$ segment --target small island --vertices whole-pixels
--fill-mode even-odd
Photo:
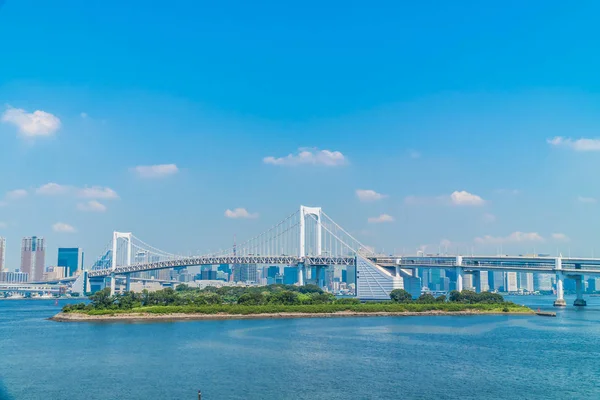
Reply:
[[[532,309],[505,301],[501,295],[487,292],[479,293],[468,291],[451,291],[448,296],[435,297],[430,294],[424,294],[413,300],[410,294],[400,288],[391,292],[389,301],[361,303],[357,298],[337,298],[315,285],[296,286],[279,284],[260,287],[244,287],[228,286],[219,288],[209,287],[203,289],[191,288],[184,284],[180,284],[175,289],[169,288],[153,292],[144,291],[140,293],[128,292],[111,296],[108,287],[89,296],[89,304],[84,303],[65,305],[60,313],[50,319],[57,321],[103,321],[236,319],[334,317],[382,316],[447,315],[502,314],[533,314]]]

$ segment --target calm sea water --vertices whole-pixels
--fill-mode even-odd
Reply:
[[[59,323],[46,320],[63,305],[55,306],[53,301],[35,300],[0,301],[0,399],[197,399],[197,389],[202,389],[204,399],[557,399],[600,399],[600,298],[588,298],[589,307],[580,311],[572,307],[559,311],[558,318],[503,316],[361,318],[221,321],[158,323]],[[514,297],[511,301],[551,310],[552,297]]]

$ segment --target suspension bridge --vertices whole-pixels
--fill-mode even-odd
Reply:
[[[400,256],[376,254],[373,249],[363,244],[330,218],[321,208],[300,206],[300,209],[255,237],[215,253],[193,256],[184,256],[166,252],[146,243],[131,233],[115,232],[106,250],[90,269],[77,279],[76,285],[88,287],[86,281],[90,279],[110,280],[111,293],[115,292],[117,278],[126,280],[126,291],[130,286],[132,274],[148,271],[196,266],[226,264],[235,265],[248,264],[296,266],[298,271],[297,283],[302,286],[307,280],[307,267],[316,268],[318,276],[319,269],[331,266],[354,266],[356,273],[356,296],[365,300],[389,299],[389,293],[395,289],[405,289],[417,296],[421,291],[418,269],[455,269],[457,278],[456,289],[462,291],[464,275],[472,275],[476,289],[481,290],[483,277],[481,273],[486,271],[531,272],[556,274],[557,298],[555,305],[560,306],[565,305],[563,285],[564,279],[576,280],[577,296],[576,305],[585,305],[583,298],[583,275],[600,275],[600,259],[548,257],[466,256]]]

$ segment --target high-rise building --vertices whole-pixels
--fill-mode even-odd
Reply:
[[[533,292],[534,290],[533,273],[521,272],[518,275],[518,288],[524,291]]]
[[[76,273],[80,268],[81,252],[79,248],[58,248],[58,257],[57,266],[66,268],[66,276],[75,276]]]
[[[505,283],[505,276],[504,278],[505,272],[503,271],[489,271],[488,280],[490,290],[503,291],[505,291],[504,287]]]
[[[473,275],[473,274],[468,273],[470,274],[464,274],[463,277],[463,288],[464,290],[475,291]]]
[[[0,272],[2,272],[5,268],[5,259],[6,245],[6,241],[4,237],[0,237]]]
[[[286,267],[288,268],[284,268],[283,283],[283,284],[292,285],[298,282],[298,267]]]
[[[552,274],[536,273],[533,280],[534,288],[535,291],[551,291],[552,289]]]
[[[45,259],[45,244],[44,239],[33,236],[34,237],[26,237],[22,239],[21,256],[21,266],[20,270],[24,273],[27,273],[30,281],[35,281],[42,280],[44,271]]]
[[[278,266],[269,266],[267,269],[267,278],[274,278],[278,275],[280,271],[280,267]]]
[[[509,292],[514,292],[518,291],[517,273],[515,272],[506,272],[505,276],[505,280],[504,291]]]
[[[233,271],[234,275],[234,282],[257,282],[258,280],[257,272],[257,268],[256,264],[236,264]]]

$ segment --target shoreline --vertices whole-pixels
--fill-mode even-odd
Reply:
[[[509,315],[513,316],[518,315],[534,315],[534,312],[518,311],[500,312],[502,311],[485,311],[475,310],[453,311],[430,310],[421,312],[365,312],[343,311],[328,313],[284,312],[277,313],[233,314],[224,313],[210,314],[192,313],[188,314],[182,313],[161,314],[145,313],[122,313],[102,315],[90,315],[75,312],[65,313],[61,312],[48,319],[59,322],[117,322],[140,321],[163,321],[220,320],[272,319],[318,318],[363,317],[398,317],[421,316],[463,316],[486,315]]]

